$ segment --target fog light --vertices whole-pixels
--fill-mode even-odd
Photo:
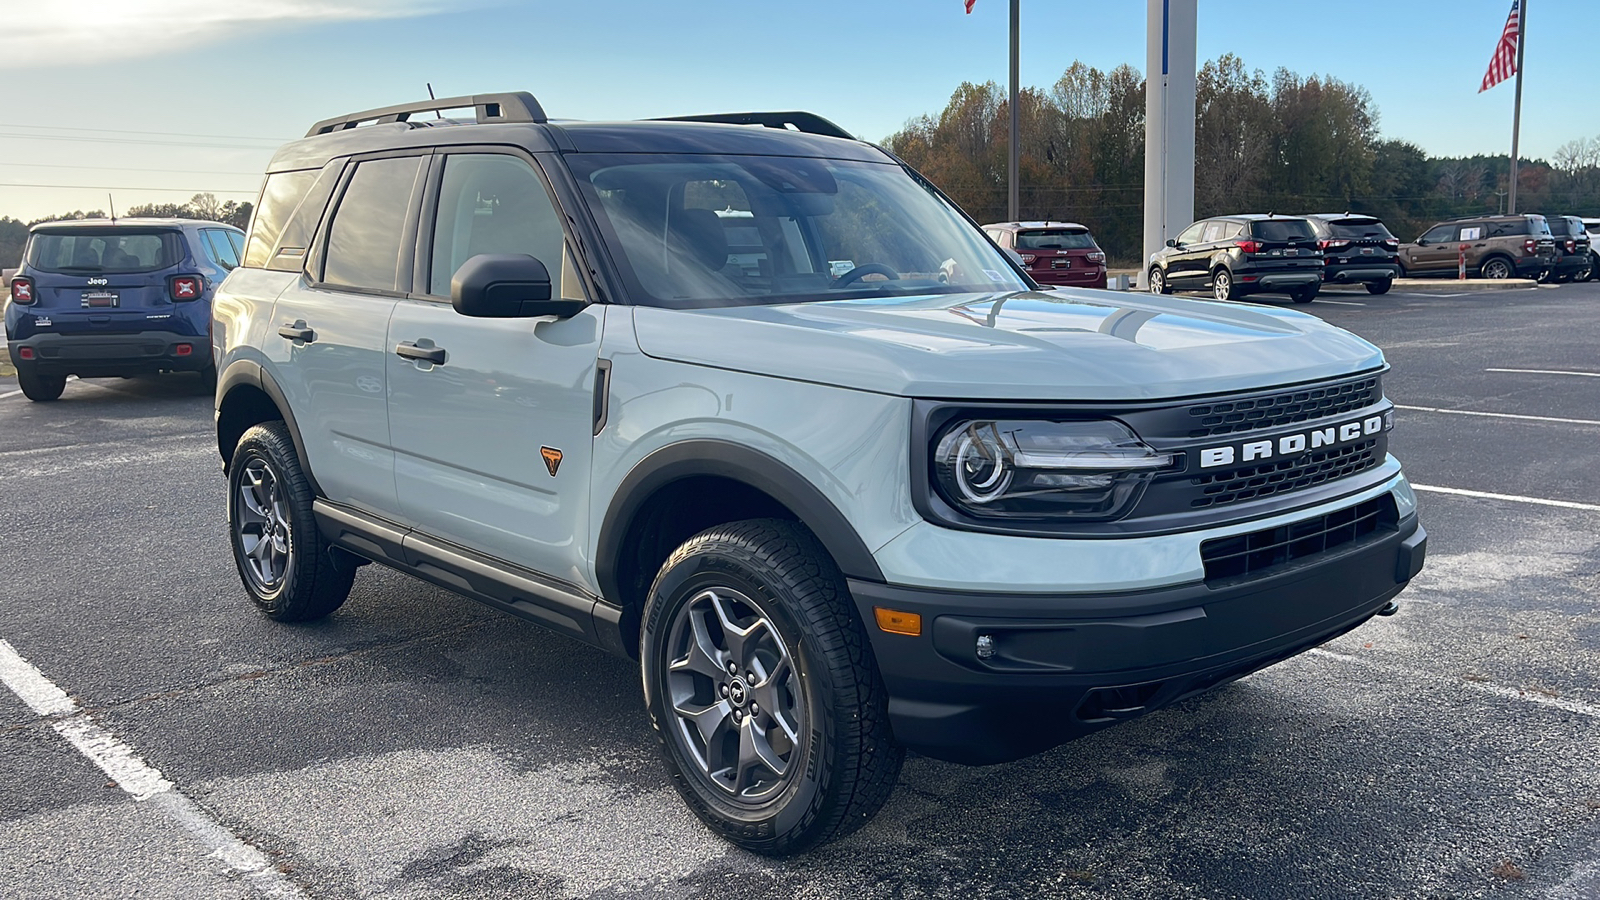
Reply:
[[[18,357],[22,360],[30,360],[34,359],[34,350],[30,347],[18,347]]]
[[[876,621],[880,629],[886,632],[911,636],[919,636],[921,632],[921,616],[917,613],[893,610],[879,607],[874,607]]]
[[[191,355],[193,350],[192,345],[185,343],[181,343],[174,346],[174,354],[181,357]]]
[[[993,636],[985,634],[977,636],[975,649],[976,655],[979,659],[986,660],[992,658],[995,654],[995,646]]]

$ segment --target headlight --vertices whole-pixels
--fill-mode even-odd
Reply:
[[[1176,457],[1143,444],[1131,430],[1116,421],[980,420],[955,421],[938,439],[933,458],[936,488],[946,502],[973,517],[1017,519],[1067,517],[1102,520],[1114,519],[1131,509],[1156,471],[1173,466]]]

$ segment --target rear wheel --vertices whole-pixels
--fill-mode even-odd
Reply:
[[[1222,301],[1230,301],[1236,299],[1238,295],[1230,271],[1225,268],[1218,268],[1212,274],[1212,286],[1215,299]]]
[[[1504,280],[1513,276],[1513,268],[1509,260],[1502,257],[1493,257],[1483,263],[1480,269],[1480,276],[1487,279]]]
[[[1393,283],[1392,280],[1386,279],[1379,281],[1366,283],[1365,287],[1370,294],[1379,295],[1387,293],[1391,288]]]
[[[1290,296],[1293,302],[1299,304],[1303,304],[1311,302],[1315,299],[1319,291],[1319,285],[1313,284],[1311,285],[1296,289],[1290,292]]]
[[[229,518],[231,543],[237,567],[245,587],[255,605],[269,617],[283,622],[306,621],[324,618],[344,603],[350,591],[356,567],[352,560],[330,547],[318,530],[312,514],[313,493],[284,422],[273,421],[248,429],[240,439],[229,466]]]
[[[1585,280],[1592,280],[1600,278],[1600,254],[1591,251],[1589,259],[1590,263]]]
[[[641,637],[641,659],[647,704],[673,783],[689,806],[712,830],[749,851],[777,855],[799,852],[853,831],[877,813],[896,783],[904,752],[890,736],[886,696],[867,637],[840,572],[814,537],[799,525],[782,520],[750,520],[710,528],[684,543],[666,561],[648,594]]]
[[[18,368],[17,372],[19,388],[28,399],[35,402],[48,402],[58,400],[64,391],[66,376],[42,375],[30,368]]]

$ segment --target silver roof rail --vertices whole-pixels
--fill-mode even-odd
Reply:
[[[475,107],[477,124],[526,123],[545,124],[548,119],[542,107],[534,96],[526,92],[510,92],[454,97],[416,102],[357,112],[317,122],[307,133],[306,138],[354,128],[365,123],[379,124],[407,121],[412,114]]]

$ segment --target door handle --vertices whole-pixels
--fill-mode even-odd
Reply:
[[[276,332],[282,337],[289,340],[310,343],[315,341],[315,332],[307,326],[304,320],[298,320],[291,324],[281,325]]]
[[[446,359],[446,351],[442,348],[435,346],[429,341],[426,345],[410,342],[402,342],[396,345],[395,352],[398,356],[410,360],[427,362],[437,365],[443,365]]]

